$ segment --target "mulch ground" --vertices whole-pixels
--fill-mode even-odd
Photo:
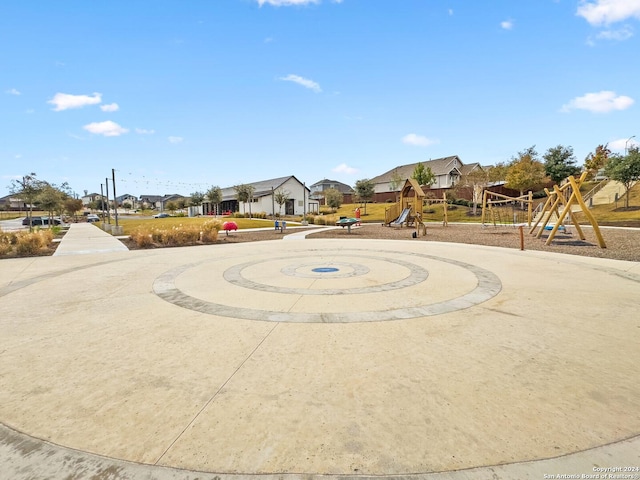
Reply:
[[[512,226],[484,227],[476,225],[451,224],[444,228],[441,224],[429,223],[427,227],[427,235],[413,238],[414,229],[405,227],[401,228],[387,227],[377,224],[363,224],[360,228],[352,227],[351,233],[342,228],[329,230],[315,231],[306,238],[312,240],[318,238],[332,238],[347,241],[355,239],[386,239],[419,242],[446,242],[492,246],[515,249],[520,249],[520,236],[518,228]],[[547,246],[545,242],[548,237],[548,232],[543,233],[542,237],[538,238],[528,233],[528,228],[524,226],[524,249],[546,251],[566,254],[634,261],[640,261],[640,230],[625,228],[600,228],[606,244],[606,248],[600,248],[595,235],[591,227],[582,227],[586,239],[581,241],[574,227],[569,226],[566,233],[558,233],[551,244]],[[218,244],[282,239],[283,233],[270,231],[248,232],[235,232],[227,236],[221,233]],[[290,230],[289,233],[297,232],[301,230]]]

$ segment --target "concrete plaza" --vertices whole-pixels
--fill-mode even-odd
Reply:
[[[640,466],[640,263],[446,243],[372,240],[285,240],[125,252],[94,225],[73,225],[57,256],[2,260],[0,264],[0,384],[0,465],[0,478],[255,478],[369,477],[382,476],[430,479],[499,478],[542,478],[546,475],[593,475],[603,468]]]

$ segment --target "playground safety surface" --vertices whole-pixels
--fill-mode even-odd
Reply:
[[[247,243],[142,251],[104,252],[3,261],[0,276],[2,349],[0,353],[0,461],[13,478],[86,478],[113,473],[112,478],[183,478],[351,476],[406,476],[426,478],[488,478],[543,478],[544,474],[593,474],[593,468],[640,465],[640,321],[637,313],[640,278],[640,263],[456,244],[370,240],[303,240]]]

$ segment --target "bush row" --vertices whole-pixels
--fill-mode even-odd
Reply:
[[[24,231],[16,232],[4,232],[0,230],[0,256],[8,255],[13,252],[20,256],[25,256],[36,255],[49,248],[53,242],[54,232],[50,229],[38,229],[31,232]]]
[[[158,228],[140,227],[130,234],[130,239],[140,248],[149,248],[155,246],[184,246],[193,245],[201,243],[213,243],[217,241],[219,231],[222,227],[222,221],[215,219],[207,221],[201,225],[180,225],[169,228]]]

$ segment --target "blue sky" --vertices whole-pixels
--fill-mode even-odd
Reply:
[[[466,163],[495,164],[534,144],[540,153],[559,144],[573,147],[579,164],[599,144],[608,143],[612,150],[622,152],[629,137],[640,134],[640,63],[639,58],[640,0],[191,0],[128,1],[116,0],[3,0],[0,4],[0,195],[7,195],[11,180],[31,172],[52,183],[68,182],[74,192],[98,191],[115,168],[118,193],[142,194],[189,193],[216,185],[224,187],[292,174],[309,185],[326,177],[352,185],[359,179],[374,177],[396,166],[456,154]]]

